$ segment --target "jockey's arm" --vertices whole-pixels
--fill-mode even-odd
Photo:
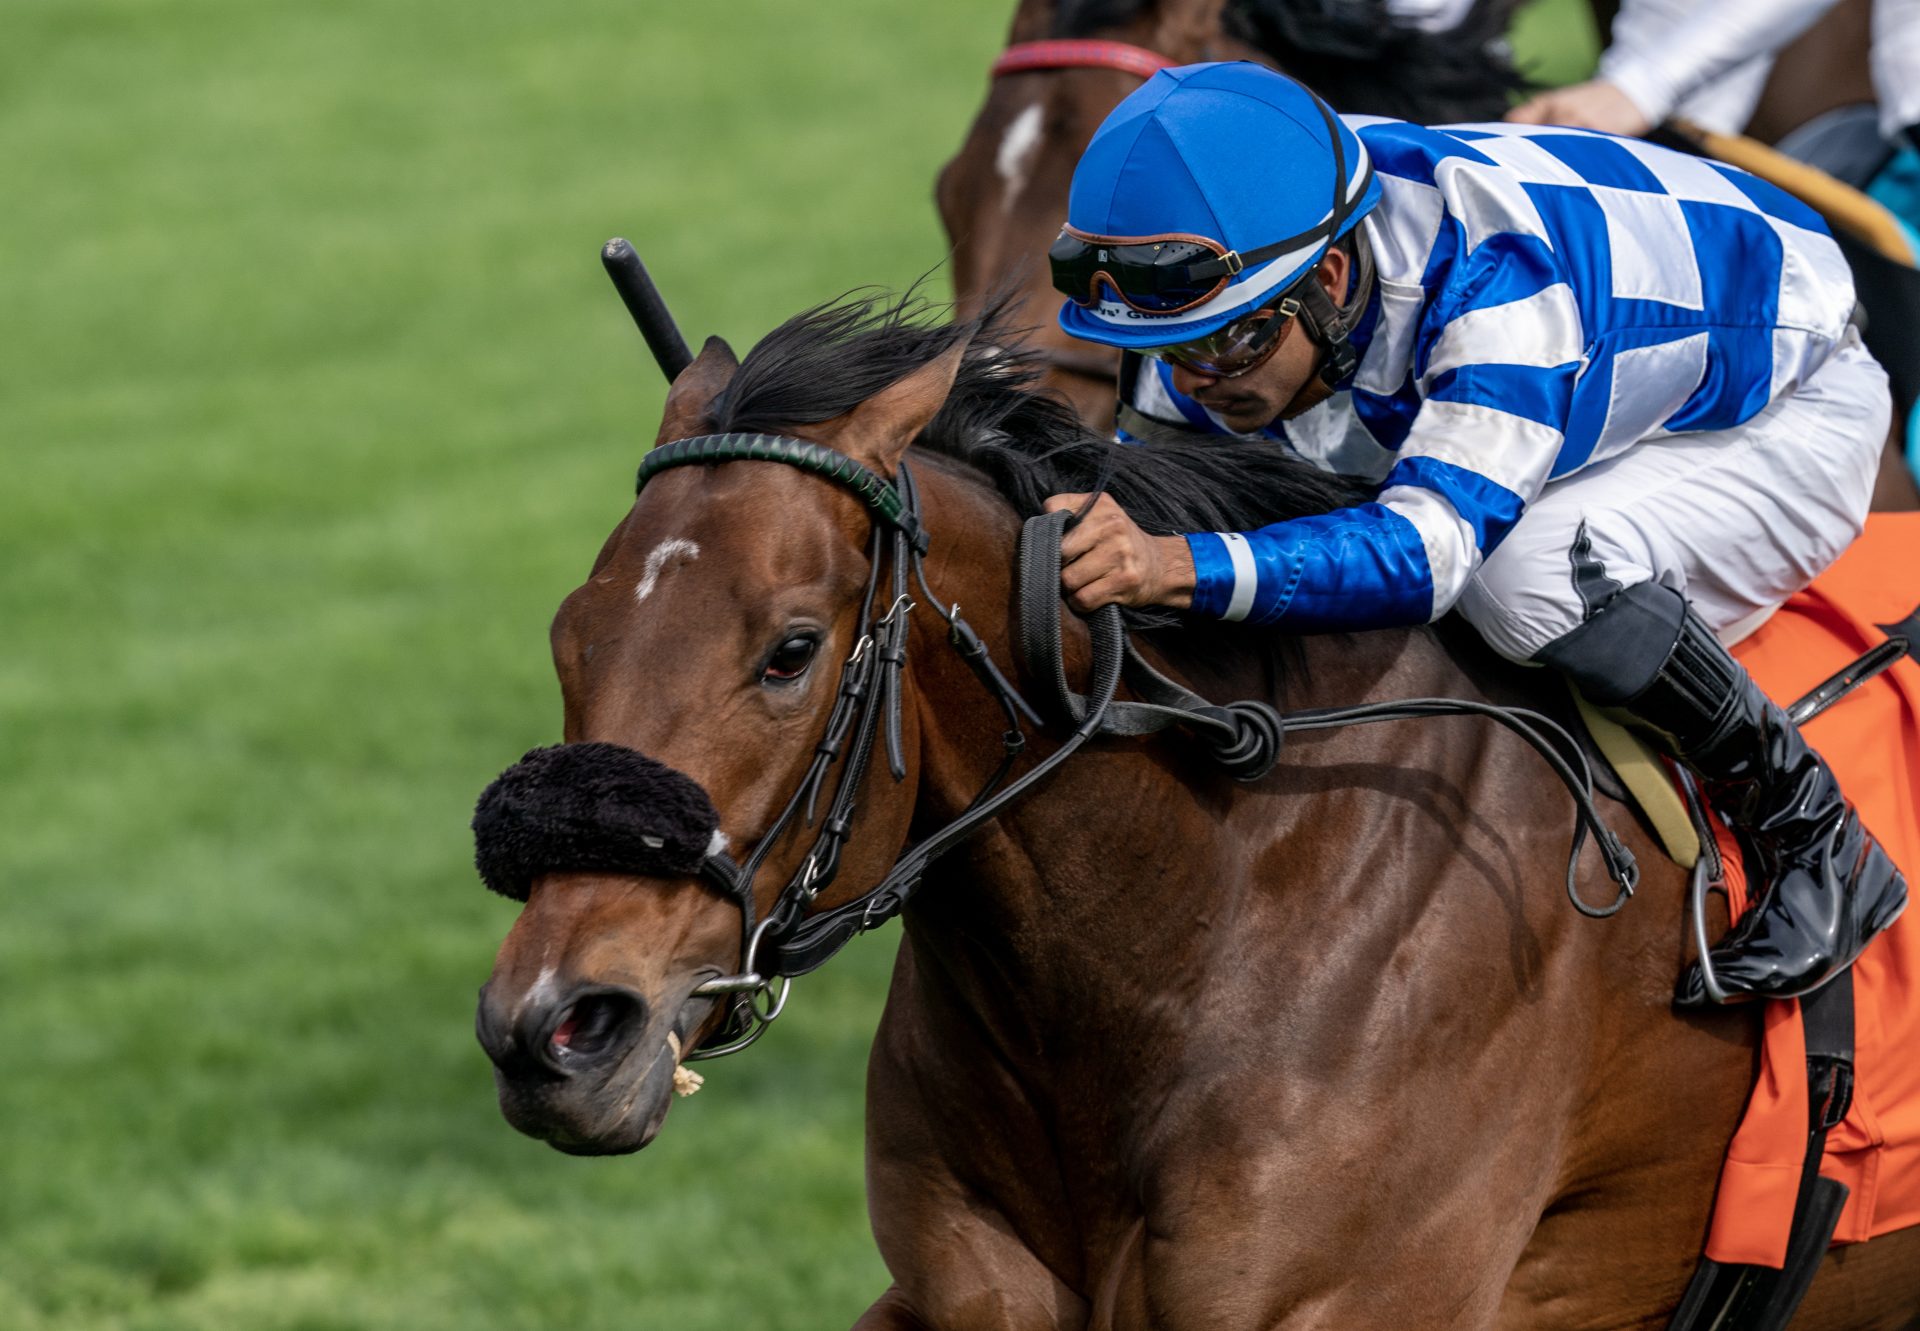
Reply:
[[[1873,29],[1871,59],[1874,85],[1879,100],[1882,132],[1890,140],[1904,133],[1916,150],[1920,150],[1920,0],[1875,0],[1872,16]]]
[[[1585,363],[1581,319],[1557,259],[1542,240],[1502,235],[1485,242],[1429,308],[1422,338],[1426,352],[1415,367],[1424,400],[1374,502],[1239,533],[1195,533],[1185,537],[1193,563],[1190,603],[1196,613],[1308,631],[1353,630],[1428,622],[1452,608],[1473,575],[1545,485],[1562,450],[1576,380]]]
[[[1517,107],[1507,118],[1528,123],[1567,124],[1625,134],[1642,134],[1666,118],[1683,99],[1755,57],[1774,54],[1814,24],[1838,0],[1742,0],[1738,4],[1690,2],[1686,0],[1624,0],[1611,47],[1603,54],[1597,77],[1590,82],[1544,93]]]
[[[1437,619],[1453,606],[1486,555],[1496,547],[1544,485],[1560,450],[1577,362],[1550,367],[1486,363],[1441,372],[1376,500],[1334,513],[1285,521],[1248,533],[1196,533],[1187,537],[1195,565],[1191,607],[1196,613],[1305,631],[1345,631],[1422,623]]]

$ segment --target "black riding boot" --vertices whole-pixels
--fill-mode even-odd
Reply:
[[[1897,918],[1906,901],[1906,885],[1900,872],[1861,824],[1824,760],[1806,744],[1783,710],[1767,697],[1674,591],[1645,583],[1611,597],[1573,637],[1610,636],[1610,617],[1639,640],[1629,655],[1639,657],[1667,636],[1660,626],[1673,619],[1671,645],[1649,681],[1626,697],[1620,691],[1639,670],[1622,670],[1630,656],[1598,652],[1608,676],[1591,682],[1556,658],[1593,701],[1621,707],[1668,739],[1671,751],[1702,780],[1708,801],[1729,820],[1747,848],[1753,904],[1709,953],[1717,981],[1731,996],[1788,997],[1809,993],[1854,960],[1870,938]],[[1696,1005],[1708,999],[1697,961],[1684,972],[1676,989],[1676,1002]]]

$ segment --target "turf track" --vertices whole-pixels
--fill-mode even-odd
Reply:
[[[724,331],[742,348],[780,316],[862,282],[902,285],[940,259],[929,183],[977,104],[1009,0],[510,4],[494,0],[9,0],[0,45],[0,459],[0,1327],[8,1331],[831,1327],[845,1325],[885,1284],[860,1201],[860,1070],[893,940],[870,940],[804,986],[773,1039],[721,1065],[648,1153],[622,1161],[576,1162],[519,1137],[501,1122],[470,1026],[473,996],[513,911],[473,881],[464,820],[482,783],[558,726],[543,629],[621,511],[663,392],[594,257],[609,233],[635,239],[691,335]],[[1536,21],[1522,45],[1547,52],[1563,35]]]

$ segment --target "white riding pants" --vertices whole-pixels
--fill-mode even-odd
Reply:
[[[1728,645],[1756,629],[1778,606],[1831,564],[1862,531],[1891,414],[1886,374],[1850,330],[1833,354],[1799,389],[1739,426],[1722,431],[1655,436],[1614,457],[1549,484],[1481,567],[1456,607],[1501,654],[1523,662],[1580,626],[1605,594],[1651,579],[1680,592]]]

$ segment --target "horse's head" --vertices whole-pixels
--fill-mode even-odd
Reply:
[[[580,752],[613,755],[606,771],[574,763],[564,780],[637,789],[672,808],[638,815],[712,834],[738,858],[751,852],[804,779],[838,692],[842,666],[862,633],[861,608],[871,569],[869,512],[844,489],[788,466],[739,462],[678,467],[650,480],[602,548],[587,581],[565,598],[551,628],[551,645],[564,699],[564,740],[619,746]],[[525,907],[502,946],[478,1007],[478,1036],[494,1062],[502,1111],[517,1128],[575,1153],[627,1152],[648,1144],[666,1115],[678,1060],[720,1024],[725,999],[695,995],[697,985],[742,968],[741,909],[683,863],[580,871],[577,843],[600,834],[571,823],[543,843],[570,846],[569,872],[527,869]],[[892,478],[907,445],[944,403],[965,348],[965,327],[928,331],[952,343],[929,358],[924,340],[910,372],[879,381],[857,406],[826,419],[779,419],[779,433],[829,446]],[[717,338],[673,383],[659,435],[663,441],[729,428],[776,429],[738,399],[757,362],[741,367]],[[906,838],[914,781],[889,782],[882,759],[865,784],[839,879],[843,896],[879,877]],[[758,877],[757,914],[764,915],[813,840],[790,832],[776,841]],[[576,811],[594,802],[589,790],[538,796]],[[561,779],[546,769],[521,775],[521,789],[537,792]],[[903,749],[911,770],[919,740],[907,708]],[[779,386],[782,365],[764,365],[758,384]]]
[[[951,245],[957,310],[974,315],[993,293],[1012,285],[1011,320],[1032,330],[1027,341],[1049,364],[1045,385],[1066,397],[1089,426],[1104,431],[1112,426],[1117,355],[1111,349],[1076,340],[1060,330],[1054,317],[1061,298],[1052,287],[1045,254],[1065,220],[1068,191],[1075,165],[1101,121],[1142,82],[1140,73],[1095,63],[1001,74],[994,79],[963,143],[939,174],[934,196]],[[1009,40],[1014,45],[1054,38],[1096,38],[1160,54],[1176,64],[1249,55],[1251,50],[1222,36],[1222,0],[1149,0],[1121,6],[1029,1],[1016,14]]]

